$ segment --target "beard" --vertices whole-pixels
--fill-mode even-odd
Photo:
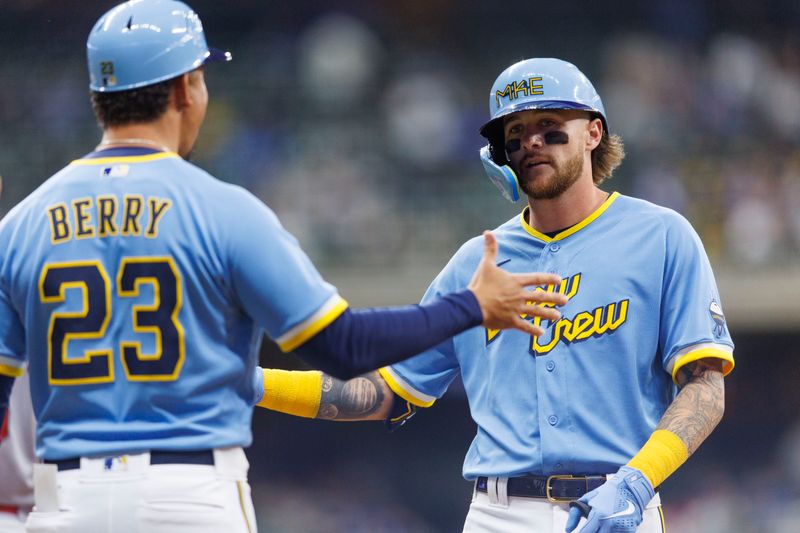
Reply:
[[[548,179],[533,177],[528,177],[520,168],[517,173],[521,188],[529,198],[536,200],[554,199],[560,196],[572,186],[580,177],[583,171],[584,161],[583,154],[579,152],[573,157],[565,161],[561,164],[553,163],[554,174]]]

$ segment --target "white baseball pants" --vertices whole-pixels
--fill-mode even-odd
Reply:
[[[490,490],[491,495],[473,489],[473,497],[463,529],[463,533],[564,533],[569,510],[568,503],[552,503],[544,499],[509,496],[504,492],[503,478],[489,477],[489,488],[498,490]],[[645,509],[642,523],[636,533],[665,533],[660,497],[657,493]],[[583,518],[575,531],[579,531],[585,522]]]
[[[25,533],[25,528],[24,526],[26,513],[19,512],[19,513],[0,512],[0,533]]]
[[[36,505],[28,517],[25,530],[31,533],[218,533],[256,533],[255,517],[247,476],[249,465],[242,448],[214,449],[214,465],[176,464],[150,465],[149,453],[122,456],[114,458],[81,458],[79,469],[57,471],[53,464],[36,464],[34,476]]]

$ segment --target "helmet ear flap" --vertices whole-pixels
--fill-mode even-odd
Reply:
[[[518,201],[521,197],[521,192],[517,176],[509,165],[505,149],[502,121],[491,123],[484,129],[484,133],[489,143],[480,150],[480,158],[487,175],[505,198],[512,202]]]
[[[505,147],[501,139],[495,138],[490,139],[488,145],[490,154],[493,161],[500,166],[507,165],[511,162],[508,159],[506,152]]]
[[[490,144],[480,149],[480,158],[487,175],[505,198],[512,202],[518,201],[521,197],[521,191],[517,176],[508,164],[497,164],[491,154],[492,149],[492,145]]]
[[[504,140],[504,135],[502,123],[502,120],[497,120],[487,126],[484,131],[484,135],[488,140],[488,148],[491,158],[497,165],[501,166],[509,164],[505,149]]]

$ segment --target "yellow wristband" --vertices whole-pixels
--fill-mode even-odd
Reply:
[[[681,466],[688,458],[688,450],[684,442],[676,435],[670,431],[664,430],[656,430],[636,455],[629,461],[628,465],[641,471],[654,488],[658,486]]]
[[[289,371],[264,368],[263,372],[264,378],[264,394],[262,400],[256,404],[260,407],[301,417],[312,418],[316,417],[320,403],[322,391],[322,373],[318,371]]]

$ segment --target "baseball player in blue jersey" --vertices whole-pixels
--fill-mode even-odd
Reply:
[[[286,351],[293,350],[324,371],[345,379],[420,352],[474,326],[511,328],[542,335],[545,330],[520,318],[526,312],[551,321],[560,316],[551,304],[564,304],[567,297],[526,289],[561,281],[553,274],[512,275],[496,267],[497,240],[487,231],[485,256],[474,276],[454,292],[420,306],[352,311],[333,286],[325,282],[293,238],[265,205],[241,188],[225,184],[186,161],[203,121],[208,101],[203,66],[211,60],[230,60],[230,55],[207,47],[200,19],[187,5],[173,0],[132,0],[105,12],[90,32],[87,49],[93,107],[104,134],[95,150],[63,168],[11,211],[0,223],[0,412],[4,411],[13,378],[28,369],[33,407],[38,422],[35,451],[42,462],[34,467],[35,507],[25,524],[29,531],[197,532],[256,531],[242,447],[250,444],[252,405],[264,390],[253,386],[258,347],[264,330]]]
[[[603,105],[591,82],[573,65],[557,59],[536,58],[515,63],[498,76],[489,95],[490,119],[480,131],[489,143],[479,154],[489,177],[511,201],[527,195],[524,211],[495,230],[499,243],[498,263],[511,273],[531,269],[557,273],[563,278],[555,289],[569,299],[558,320],[525,317],[546,330],[541,336],[478,327],[468,330],[411,359],[346,382],[320,374],[318,388],[286,410],[271,404],[271,391],[289,378],[270,369],[263,372],[265,392],[261,406],[307,416],[340,420],[384,419],[392,426],[402,422],[418,407],[430,407],[460,372],[478,430],[464,461],[463,476],[476,485],[463,530],[470,532],[664,532],[658,488],[698,447],[720,420],[724,409],[724,376],[733,369],[733,345],[726,327],[712,270],[698,236],[684,218],[667,208],[598,188],[625,157],[620,138],[610,134]],[[430,286],[422,301],[429,302],[465,283],[481,256],[480,238],[465,243]],[[294,380],[309,380],[313,372],[297,374]]]

